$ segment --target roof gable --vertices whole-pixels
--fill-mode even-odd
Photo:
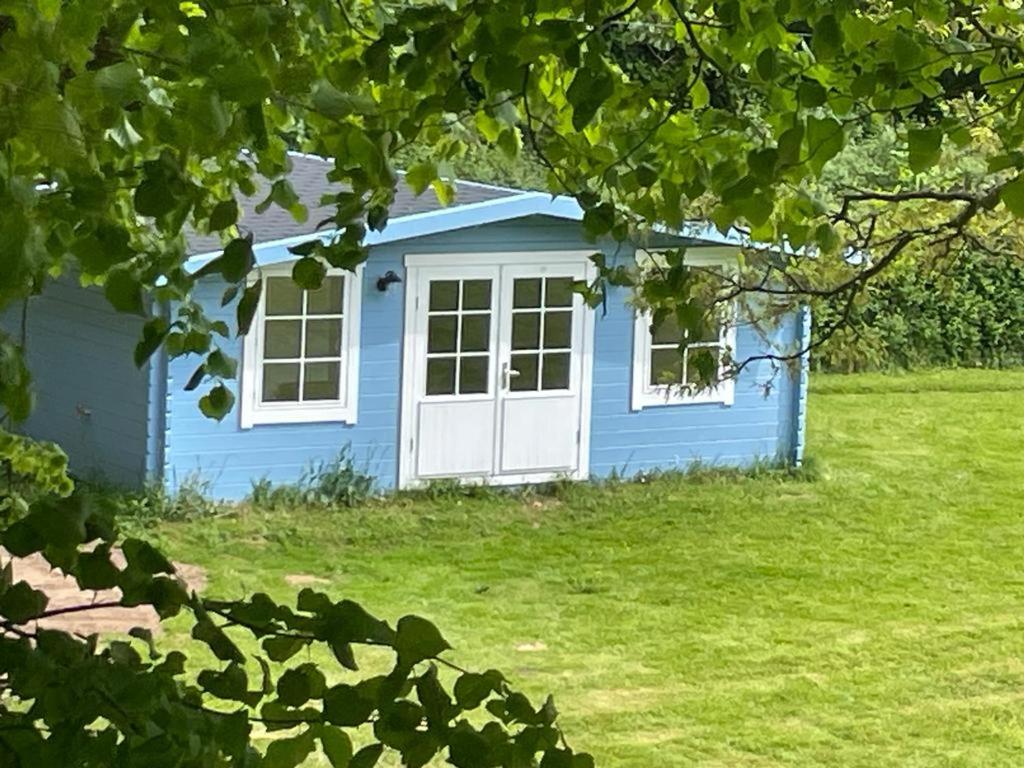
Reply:
[[[317,223],[331,216],[335,209],[330,205],[321,205],[321,199],[326,195],[336,194],[344,189],[343,185],[328,181],[327,176],[334,164],[322,157],[298,153],[288,153],[293,167],[287,177],[302,203],[307,207],[309,215],[306,221],[300,223],[286,210],[274,204],[262,213],[256,213],[256,206],[269,195],[270,182],[262,178],[258,180],[256,193],[251,197],[239,196],[239,227],[243,232],[252,234],[255,245],[297,237],[307,239],[317,233]],[[466,205],[521,195],[522,191],[468,181],[457,181],[456,186],[456,203],[445,208],[433,194],[415,195],[404,181],[397,185],[389,218],[393,220],[439,210],[454,210]],[[196,255],[218,252],[224,247],[218,234],[201,234],[191,230],[186,234],[188,253]]]
[[[452,206],[444,206],[432,195],[416,195],[404,184],[399,184],[387,226],[381,231],[368,231],[363,242],[370,247],[462,229],[532,216],[547,216],[582,222],[583,210],[575,198],[499,187],[474,182],[456,181],[457,201]],[[332,166],[329,161],[315,156],[292,153],[293,169],[288,177],[310,214],[305,222],[296,222],[289,212],[274,205],[259,215],[254,207],[266,197],[268,187],[265,183],[256,195],[241,201],[240,230],[252,233],[257,264],[270,264],[294,258],[286,249],[317,236],[326,241],[337,234],[337,229],[316,229],[317,222],[329,217],[333,209],[319,204],[322,196],[340,191],[343,186],[327,182],[326,175]],[[726,246],[739,247],[750,244],[742,233],[734,229],[724,235],[708,222],[690,222],[674,232],[661,228],[655,231],[663,238],[695,246]],[[224,246],[217,235],[188,235],[189,254],[188,269],[193,272],[220,254]]]

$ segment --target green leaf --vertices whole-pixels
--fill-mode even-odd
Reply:
[[[315,748],[315,742],[311,730],[307,729],[302,733],[294,737],[277,739],[271,743],[266,752],[262,764],[263,768],[294,768],[304,762]]]
[[[292,271],[292,279],[301,287],[307,290],[316,290],[321,287],[328,268],[318,258],[311,256],[305,256],[294,263]]]
[[[843,149],[845,141],[845,135],[841,124],[833,118],[819,118],[811,116],[807,122],[808,164],[816,175],[820,173],[826,163]]]
[[[134,350],[133,357],[136,366],[141,368],[157,350],[166,338],[169,331],[169,325],[163,317],[155,317],[147,321],[143,327],[142,339],[137,344]]]
[[[585,211],[582,223],[584,229],[588,237],[596,238],[609,232],[613,227],[616,221],[616,212],[614,206],[608,203],[602,203]]]
[[[813,108],[825,104],[827,97],[827,93],[824,87],[817,82],[812,80],[805,80],[798,88],[798,97],[802,106],[809,108]]]
[[[238,219],[238,207],[237,202],[233,199],[218,202],[213,209],[209,217],[208,226],[211,231],[219,231],[227,228],[235,224]]]
[[[249,332],[262,295],[263,281],[258,280],[246,287],[236,309],[238,336],[243,336]]]
[[[1004,186],[1000,193],[1000,199],[1010,212],[1015,216],[1020,218],[1024,218],[1024,176],[1019,176]]]
[[[117,311],[141,315],[144,314],[144,306],[142,286],[135,276],[126,270],[120,269],[108,273],[105,283],[104,292],[108,301]]]
[[[203,135],[217,139],[223,138],[231,125],[232,117],[217,92],[209,89],[194,95],[190,107],[196,127]]]
[[[197,677],[197,681],[200,687],[210,694],[221,699],[243,702],[249,701],[250,697],[247,690],[248,680],[244,667],[237,663],[231,663],[221,672],[210,670],[202,670]]]
[[[374,768],[382,754],[384,748],[382,744],[374,743],[360,749],[355,754],[349,763],[349,768]]]
[[[691,104],[693,109],[698,110],[707,107],[710,102],[710,93],[706,84],[702,78],[697,78],[690,90]]]
[[[204,366],[205,370],[209,375],[226,378],[232,378],[236,375],[237,367],[237,361],[229,357],[221,349],[216,349],[211,351],[207,358]]]
[[[461,721],[452,730],[449,739],[449,762],[457,768],[474,768],[485,765],[494,765],[496,761],[492,760],[492,747],[490,742],[465,721]],[[531,759],[527,764],[534,764],[531,754]]]
[[[12,555],[19,557],[24,557],[41,551],[47,546],[47,541],[25,518],[15,522],[2,531],[2,542],[5,549]]]
[[[568,749],[561,749],[553,746],[545,751],[540,764],[540,768],[574,768],[574,757],[572,751]]]
[[[776,51],[772,48],[765,48],[758,56],[756,60],[756,69],[762,80],[767,82],[772,80],[777,72],[778,68],[777,57]]]
[[[352,671],[358,671],[358,667],[351,643],[332,641],[330,645],[332,652],[336,659],[343,667]]]
[[[141,73],[135,65],[127,61],[122,61],[103,68],[97,71],[95,75],[95,85],[100,92],[113,102],[120,106],[127,100],[137,98],[142,92]]]
[[[122,543],[122,550],[126,558],[129,568],[136,569],[150,575],[160,573],[173,574],[175,569],[172,563],[161,553],[148,542],[134,538],[129,538]]]
[[[435,163],[427,161],[415,164],[406,172],[405,177],[406,182],[417,196],[423,193],[438,177],[438,169]]]
[[[777,149],[778,155],[778,162],[783,166],[792,166],[801,161],[801,149],[805,133],[803,122],[798,122],[793,126],[787,129],[779,136]]]
[[[362,691],[357,687],[345,684],[340,684],[328,689],[323,698],[323,712],[325,720],[330,723],[345,727],[356,727],[367,722],[375,707],[375,703],[363,695]]]
[[[591,67],[582,68],[577,71],[566,93],[566,97],[573,109],[572,123],[575,130],[581,131],[592,121],[600,107],[614,94],[615,80],[602,62]]]
[[[913,171],[919,173],[928,169],[935,165],[941,157],[941,151],[944,134],[941,128],[934,127],[922,129],[911,129],[908,133],[909,164]]]
[[[263,640],[262,646],[268,657],[273,661],[278,662],[285,662],[309,644],[308,640],[301,638],[282,636],[273,636]]]
[[[320,738],[324,754],[333,768],[347,768],[353,756],[353,746],[350,738],[345,732],[338,728],[324,725],[320,731]]]
[[[843,32],[835,16],[829,14],[819,19],[814,25],[812,37],[812,49],[819,60],[828,60],[834,58],[843,50]]]
[[[227,282],[236,283],[244,279],[252,269],[255,263],[255,257],[252,246],[253,239],[251,234],[241,238],[236,238],[228,243],[221,255],[208,262],[195,272],[195,277],[200,278],[211,274],[220,273]]]
[[[15,583],[0,596],[0,614],[15,624],[23,624],[39,616],[46,610],[48,599],[44,593],[33,588],[26,582],[20,581]]]
[[[340,119],[356,113],[363,114],[372,114],[376,112],[376,103],[369,97],[340,90],[326,80],[319,80],[314,85],[312,99],[314,109],[321,114],[332,119]]]
[[[307,210],[288,179],[278,179],[272,184],[270,193],[266,199],[254,207],[258,214],[264,213],[272,203],[290,212],[296,221],[303,222],[308,218]]]
[[[161,654],[157,650],[153,637],[152,630],[142,627],[133,627],[128,631],[128,635],[141,641],[146,644],[149,654],[150,659],[153,660],[160,658]]]
[[[145,590],[144,601],[152,606],[159,616],[163,619],[177,615],[183,605],[187,602],[189,597],[182,584],[177,578],[157,577],[150,582]]]
[[[455,190],[453,185],[449,181],[441,179],[436,179],[431,182],[431,187],[434,191],[440,203],[444,206],[448,206],[454,203],[455,199]]]
[[[324,675],[312,664],[303,664],[298,667],[287,670],[280,676],[277,682],[277,694],[280,701],[287,706],[294,707],[299,707],[311,698],[322,696],[325,685]]]
[[[128,232],[123,227],[101,224],[95,231],[84,236],[73,245],[73,253],[78,259],[85,273],[97,275],[102,274],[116,265],[125,262],[136,254],[131,246]]]
[[[403,617],[398,621],[397,630],[394,646],[397,652],[399,664],[406,667],[411,667],[421,661],[435,657],[451,647],[442,636],[434,624],[418,616],[409,615]]]
[[[90,552],[79,553],[76,573],[78,584],[84,590],[101,590],[110,589],[118,585],[119,572],[110,559],[110,545],[97,548]]]
[[[134,194],[134,202],[136,210],[141,216],[159,217],[171,212],[178,205],[178,201],[175,197],[173,188],[165,183],[165,179],[161,177],[151,177],[147,176],[137,187]]]
[[[218,421],[222,420],[232,409],[235,399],[235,394],[222,383],[218,383],[205,395],[199,400],[199,408],[204,415]]]
[[[463,710],[471,710],[479,707],[488,696],[499,689],[503,680],[501,674],[492,670],[484,674],[468,672],[461,675],[456,681],[454,688],[454,693],[456,701]]]
[[[192,391],[198,388],[206,376],[207,370],[205,363],[198,366],[183,387],[184,391]]]
[[[492,143],[496,142],[501,133],[504,128],[501,122],[493,116],[482,110],[476,113],[474,122],[477,129],[480,133],[487,141]]]
[[[196,623],[193,627],[191,634],[193,638],[206,644],[218,659],[225,661],[244,663],[245,658],[233,641],[204,613],[198,617]]]

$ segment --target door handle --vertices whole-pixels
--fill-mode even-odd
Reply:
[[[502,363],[502,373],[503,389],[510,389],[511,379],[520,376],[520,371],[512,368],[509,362]]]

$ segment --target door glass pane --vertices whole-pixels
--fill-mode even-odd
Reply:
[[[456,357],[445,357],[443,358],[432,358],[427,361],[427,372],[426,395],[438,395],[455,394]]]
[[[572,311],[567,312],[546,312],[544,320],[544,349],[568,349],[571,345],[572,319]]]
[[[570,377],[570,352],[560,352],[558,353],[545,353],[543,357],[542,384],[542,389],[547,390],[568,389]]]
[[[428,352],[432,353],[443,352],[456,352],[457,316],[453,315],[430,316],[428,326]]]
[[[536,391],[538,383],[538,368],[539,354],[534,353],[530,354],[515,354],[511,356],[511,369],[519,374],[510,376],[509,387],[511,391]]]
[[[458,309],[459,295],[459,281],[454,281],[443,280],[439,281],[430,281],[429,311],[452,311]]]
[[[490,317],[488,314],[464,315],[462,321],[460,346],[462,352],[473,351],[487,351],[489,347],[490,323]]]
[[[557,278],[547,278],[545,288],[545,306],[550,307],[568,307],[572,305],[573,291],[572,293],[573,279],[566,277],[559,277]]]
[[[322,363],[310,363],[306,365],[304,373],[303,390],[303,400],[335,400],[339,398],[340,376],[340,362],[324,362]]]
[[[490,309],[491,305],[491,280],[467,280],[463,282],[463,287],[462,310],[479,310]]]
[[[650,385],[680,384],[684,381],[683,370],[683,359],[677,348],[667,348],[665,349],[656,349],[652,351],[651,378]]]
[[[459,384],[459,394],[472,394],[485,393],[489,390],[487,384],[488,376],[488,364],[489,358],[485,356],[463,356],[460,361]]]
[[[340,319],[324,319],[322,320],[307,320],[306,325],[305,352],[306,357],[338,357],[341,353],[341,337],[342,331]]]
[[[540,330],[540,313],[515,313],[512,317],[512,349],[518,350],[523,349],[535,349],[539,348]]]
[[[307,301],[307,313],[312,314],[342,314],[342,308],[344,276],[333,275],[325,277],[320,289],[308,292]]]
[[[266,290],[265,315],[297,315],[302,313],[302,289],[289,277],[271,277],[266,279],[265,290]]]
[[[541,278],[520,278],[514,280],[513,291],[513,308],[539,308],[541,305]]]
[[[299,371],[300,365],[296,363],[288,363],[284,364],[264,364],[263,372],[262,400],[266,402],[297,401],[299,392]]]
[[[298,320],[268,320],[265,324],[264,358],[269,359],[292,358],[298,358],[300,354],[301,327],[302,321]]]

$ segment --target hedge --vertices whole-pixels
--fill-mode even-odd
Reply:
[[[812,356],[815,369],[842,372],[930,367],[1004,367],[1024,364],[1024,258],[983,254],[966,254],[938,263],[909,262],[897,265],[871,282],[853,310],[849,325],[816,348]],[[844,301],[830,300],[814,306],[817,333],[840,315]]]

